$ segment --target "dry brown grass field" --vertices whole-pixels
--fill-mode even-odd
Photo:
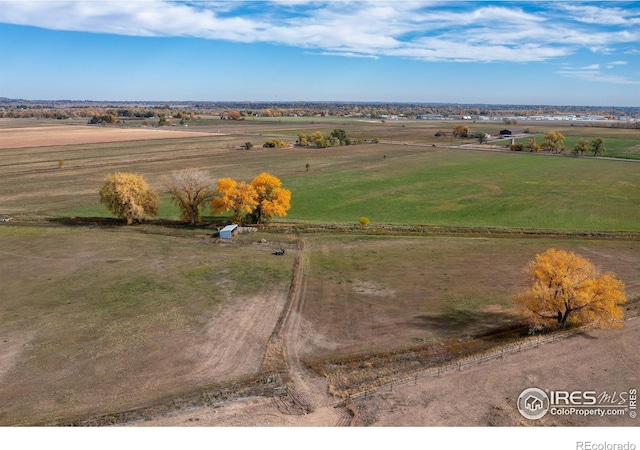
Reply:
[[[106,231],[92,228],[14,226],[1,228],[0,271],[2,298],[0,306],[0,425],[44,423],[130,409],[194,391],[206,386],[252,375],[260,371],[266,343],[283,307],[291,275],[291,256],[271,257],[272,245],[260,245],[253,240],[216,245],[208,234],[159,235],[117,228]]]
[[[408,162],[424,151],[403,144],[404,140],[431,145],[434,124],[346,122],[336,118],[322,122],[309,120],[232,123],[212,122],[198,130],[204,132],[153,131],[173,138],[98,142],[73,142],[0,149],[0,215],[13,219],[0,225],[0,426],[82,423],[89,418],[99,424],[129,424],[118,414],[137,409],[147,425],[178,425],[245,426],[249,425],[330,426],[349,424],[350,413],[335,407],[341,400],[328,394],[328,380],[313,369],[325,363],[357,358],[366,370],[367,355],[415,348],[452,339],[469,340],[476,334],[519,323],[510,299],[524,283],[522,269],[536,254],[552,246],[577,252],[624,280],[629,298],[640,297],[640,239],[634,233],[579,237],[579,233],[492,237],[488,234],[386,232],[296,232],[286,224],[222,242],[211,237],[218,225],[212,221],[191,229],[168,218],[126,228],[95,206],[98,186],[106,173],[121,170],[143,173],[153,186],[170,170],[191,167],[207,169],[215,176],[250,177],[263,170],[285,177],[303,177],[307,161],[318,174],[336,173],[342,166],[378,165],[390,158]],[[639,364],[633,341],[638,328],[631,321],[625,330],[596,332],[492,362],[478,368],[354,402],[360,414],[359,425],[523,425],[512,401],[521,384],[538,383],[579,389],[587,379],[578,361],[589,360],[595,387],[612,390],[632,380]],[[179,402],[243,380],[253,380],[266,373],[276,381],[280,376],[304,403],[307,414],[270,396],[250,397],[224,406],[200,399],[186,411]],[[369,144],[329,149],[239,150],[244,141],[260,145],[272,136],[283,138],[318,129],[329,130],[345,125],[353,137],[399,141],[400,145]],[[72,138],[68,126],[52,122],[37,129],[0,126],[25,139],[30,133]],[[485,398],[466,418],[461,415],[470,401],[459,386],[472,386],[480,379]],[[541,425],[612,425],[611,420],[559,421]],[[174,408],[172,414],[153,414],[164,407]],[[97,130],[116,139],[115,129]],[[272,255],[279,247],[288,249],[284,256]],[[612,377],[608,367],[620,368]]]

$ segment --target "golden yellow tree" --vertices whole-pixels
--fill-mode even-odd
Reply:
[[[550,152],[559,153],[562,149],[562,147],[565,137],[562,133],[554,131],[550,131],[545,133],[543,137],[544,141],[540,148]]]
[[[459,125],[454,125],[453,130],[453,135],[454,137],[467,138],[469,135],[469,127],[466,125],[457,124]]]
[[[207,205],[212,195],[211,187],[213,182],[206,171],[194,169],[186,169],[184,170],[172,172],[172,175],[163,177],[163,181],[166,191],[172,196],[172,202],[178,206],[180,210],[182,219],[193,225],[201,220],[201,212]]]
[[[246,216],[253,212],[258,203],[257,197],[257,193],[253,186],[244,182],[237,182],[230,178],[220,178],[214,191],[214,196],[210,207],[212,214],[217,214],[224,211],[232,211],[230,218],[235,224],[242,224]]]
[[[259,224],[270,222],[274,216],[279,216],[283,217],[287,215],[287,211],[290,209],[291,191],[282,187],[281,180],[274,176],[263,172],[254,178],[250,183],[257,193],[257,204],[252,215],[255,222]]]
[[[601,275],[591,262],[576,253],[558,250],[552,248],[536,256],[526,269],[529,282],[528,288],[516,296],[516,303],[533,325],[539,327],[551,324],[563,327],[567,324],[588,324],[602,328],[614,328],[622,326],[623,311],[621,305],[627,302],[624,290],[624,284],[609,271]]]
[[[131,224],[135,221],[141,221],[147,216],[156,216],[158,212],[159,198],[158,192],[150,189],[142,175],[128,173],[116,172],[117,173],[107,175],[99,192],[101,202],[108,208],[111,213],[120,218],[125,219],[127,224]]]

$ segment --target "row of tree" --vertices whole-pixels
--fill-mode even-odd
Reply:
[[[247,223],[264,224],[270,222],[274,216],[285,216],[290,208],[291,192],[283,187],[281,181],[276,177],[267,173],[261,173],[249,183],[242,181],[238,182],[230,178],[220,178],[214,188],[212,179],[206,171],[193,169],[175,171],[161,179],[166,193],[171,196],[171,201],[179,208],[182,220],[192,225],[200,221],[203,213],[208,206],[212,215],[230,211],[230,218],[234,223],[241,224]],[[100,200],[115,216],[124,220],[128,225],[157,215],[160,202],[160,196],[158,191],[150,188],[142,175],[118,172],[106,176],[99,192]]]
[[[545,151],[558,154],[568,150],[563,146],[565,137],[562,133],[554,131],[549,131],[543,135],[543,140],[542,144],[538,144],[534,136],[525,142],[516,142],[510,145],[510,150],[515,151],[525,151],[534,152]],[[604,144],[604,139],[597,137],[589,141],[582,137],[571,151],[572,154],[577,156],[582,155],[587,152],[593,152],[593,156],[598,156],[603,154],[607,150]]]

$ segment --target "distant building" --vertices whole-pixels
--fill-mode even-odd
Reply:
[[[523,131],[519,129],[505,129],[503,130],[502,130],[498,133],[502,136],[511,136],[521,134],[523,134]]]
[[[415,117],[419,120],[442,120],[443,118],[443,116],[439,114],[420,114]]]

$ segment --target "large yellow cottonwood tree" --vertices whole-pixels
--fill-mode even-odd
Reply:
[[[230,178],[221,178],[218,181],[210,207],[212,214],[217,214],[224,211],[231,211],[230,219],[235,223],[241,225],[244,221],[246,216],[252,213],[258,202],[257,197],[257,193],[253,186],[244,182],[237,182]]]
[[[291,191],[281,187],[282,183],[280,179],[270,174],[263,172],[254,178],[251,183],[257,194],[257,204],[252,214],[255,222],[259,224],[270,222],[274,216],[279,216],[283,217],[287,215],[287,211],[290,209]]]
[[[252,223],[263,224],[271,221],[274,216],[286,216],[290,206],[291,194],[290,190],[283,188],[281,180],[270,174],[263,172],[254,178],[250,183],[238,182],[230,178],[220,178],[216,187],[211,204],[211,213],[219,213],[225,211],[231,211],[231,221],[240,224],[246,219]]]
[[[107,175],[99,192],[101,202],[116,216],[120,218],[125,219],[127,224],[132,224],[134,220],[141,221],[147,216],[156,216],[158,212],[159,198],[158,192],[150,189],[142,175],[129,173],[115,172],[117,173]]]
[[[554,325],[562,327],[568,324],[588,324],[602,328],[616,328],[622,326],[623,311],[621,305],[627,302],[624,290],[624,284],[610,272],[600,273],[590,261],[575,253],[551,248],[537,256],[529,264],[526,270],[529,281],[529,287],[515,297],[516,303],[533,325],[539,327]]]

